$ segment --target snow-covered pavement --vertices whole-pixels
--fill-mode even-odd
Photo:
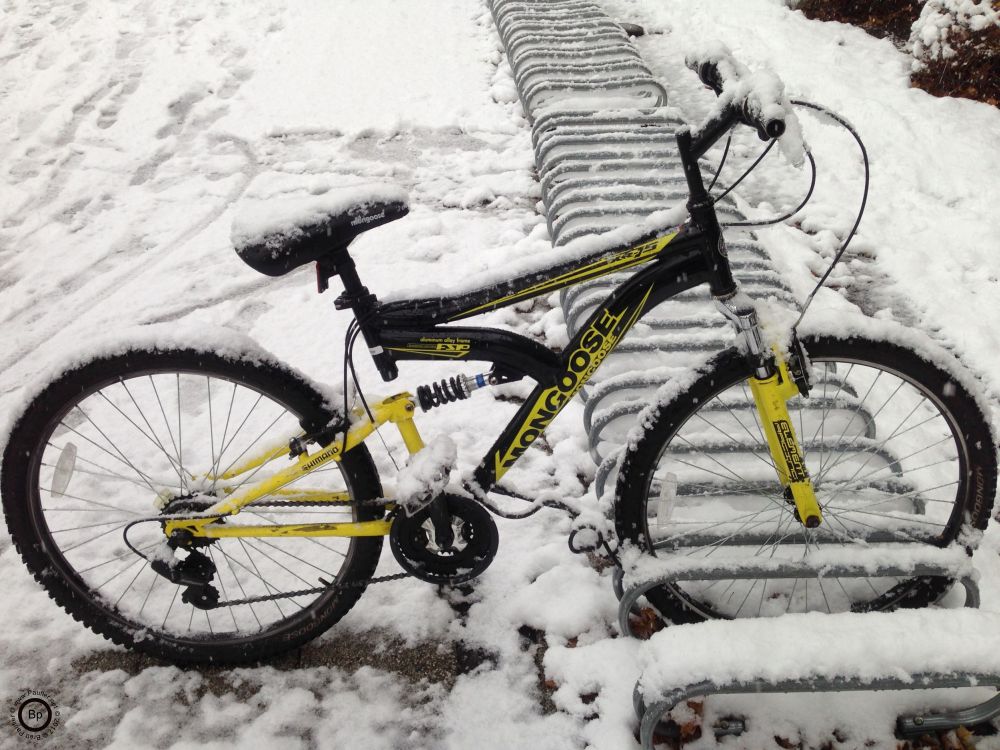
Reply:
[[[185,0],[70,3],[8,0],[0,16],[0,331],[0,435],[24,396],[55,364],[96,336],[114,336],[135,324],[170,323],[178,331],[219,324],[241,331],[316,380],[337,383],[348,314],[332,310],[332,293],[318,296],[308,267],[276,280],[257,275],[237,259],[228,242],[233,208],[241,198],[312,192],[373,179],[401,184],[413,203],[409,217],[364,235],[351,247],[362,279],[378,295],[460,284],[471,275],[544,261],[550,246],[538,202],[528,132],[488,13],[480,0],[267,0],[239,4]],[[24,688],[44,690],[60,703],[62,723],[49,745],[134,747],[621,748],[633,746],[631,694],[641,645],[613,638],[616,602],[608,578],[566,548],[569,520],[547,509],[524,522],[500,522],[500,554],[470,594],[445,593],[413,580],[373,585],[350,614],[302,655],[273,667],[199,673],[129,659],[58,609],[26,572],[5,531],[1,532],[0,698],[6,706]],[[639,49],[688,118],[696,121],[711,97],[681,65],[686,39],[719,38],[750,68],[774,68],[794,95],[838,109],[860,129],[873,160],[870,206],[851,258],[833,279],[866,312],[923,328],[966,360],[994,399],[1000,394],[1000,343],[995,306],[999,281],[1000,113],[977,102],[935,99],[906,85],[907,56],[851,27],[807,21],[777,0],[604,0],[611,15],[648,27]],[[744,712],[752,730],[737,746],[764,747],[776,734],[809,747],[896,747],[891,724],[901,707],[921,706],[927,696],[918,694],[729,698],[705,705],[710,716]],[[860,164],[849,138],[827,124],[803,117],[820,169],[818,192],[799,222],[760,235],[801,298],[849,228],[860,196]],[[586,504],[592,474],[578,405],[572,405],[508,477],[524,494]],[[472,469],[526,389],[518,384],[421,418],[425,435],[448,434],[457,444],[460,470]],[[375,632],[378,639],[451,656],[457,647],[489,656],[460,675],[414,683],[376,654],[363,662],[329,663],[317,655]],[[766,216],[796,200],[807,179],[774,156],[739,192],[750,216]],[[557,347],[566,342],[560,313],[545,297],[485,316],[482,324],[511,328]],[[398,383],[386,387],[362,353],[358,373],[373,392],[408,388],[455,373],[451,367],[404,363]],[[1000,540],[993,529],[978,553],[985,609],[1000,610]],[[737,143],[730,179],[759,145],[749,136]],[[851,306],[835,291],[818,296],[817,306],[838,310]],[[542,681],[552,679],[554,710],[543,710]],[[0,747],[22,746],[15,734],[0,728]],[[374,456],[391,486],[391,461],[378,451]],[[386,549],[379,573],[399,570]],[[938,703],[966,700],[945,692]],[[543,647],[524,636],[541,631]],[[709,735],[691,747],[715,746]]]

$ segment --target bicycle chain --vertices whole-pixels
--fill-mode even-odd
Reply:
[[[400,573],[390,575],[370,578],[365,580],[340,583],[283,593],[260,596],[237,600],[230,600],[216,603],[212,608],[231,607],[277,600],[278,599],[312,595],[335,589],[363,588],[369,585],[407,578],[412,576],[408,573]]]
[[[234,600],[229,600],[216,603],[211,609],[247,605],[303,596],[308,596],[338,589],[364,588],[369,585],[400,580],[411,577],[410,573],[403,572],[394,574],[357,581],[329,584],[312,588]],[[361,501],[339,501],[333,500],[314,503],[303,503],[299,501],[271,501],[257,505],[257,507],[288,507],[347,506],[354,505],[383,507],[394,502],[383,498]],[[498,490],[499,494],[527,501],[528,499],[510,491]],[[612,560],[617,563],[617,559],[605,540],[601,539]],[[556,502],[553,507],[572,512],[571,508]],[[543,506],[540,503],[536,510]]]
[[[412,577],[410,573],[400,573],[350,582],[329,584],[312,588],[234,600],[228,600],[215,603],[210,609],[245,605],[301,596],[307,596],[335,589],[362,588],[375,584]],[[361,501],[353,500],[314,502],[305,503],[293,500],[287,501],[274,500],[260,503],[251,503],[246,507],[309,507],[336,506],[360,506],[383,507],[391,505],[394,501],[383,498],[375,498]],[[162,518],[144,519],[154,521]]]
[[[307,596],[337,589],[364,588],[372,584],[382,583],[411,577],[410,573],[400,573],[390,575],[370,578],[365,580],[330,584],[313,588],[235,600],[229,600],[217,603],[213,608],[239,606],[301,596]],[[334,500],[311,503],[305,503],[294,501],[271,501],[257,505],[256,507],[294,507],[341,506],[376,506],[383,507],[394,502],[383,498],[376,498],[362,501],[348,500],[340,501]],[[256,505],[252,503],[248,507]]]
[[[305,508],[329,506],[353,506],[384,507],[392,504],[396,501],[386,498],[372,498],[374,499],[360,501],[350,500],[332,500],[311,502],[307,502],[291,500],[283,501],[279,500],[251,503],[244,507],[301,507]]]

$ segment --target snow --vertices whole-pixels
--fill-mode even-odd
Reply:
[[[998,675],[1000,668],[996,646],[1000,646],[1000,614],[963,610],[902,610],[892,613],[789,614],[775,620],[755,619],[744,622],[722,621],[676,626],[655,634],[645,645],[642,657],[646,664],[639,685],[647,703],[662,698],[666,692],[706,680],[718,685],[762,679],[771,682],[806,679],[856,678],[867,683],[887,678],[910,682],[920,673]],[[718,643],[726,643],[726,649],[718,649]],[[826,644],[817,650],[816,643]]]
[[[385,217],[384,207],[380,216],[374,210],[383,204],[398,204],[405,209],[408,195],[398,186],[374,183],[327,189],[317,194],[271,194],[245,198],[240,203],[234,215],[230,239],[237,250],[247,246],[260,245],[278,249],[284,241],[301,236],[305,230],[330,221],[345,214],[353,218],[349,220],[350,226],[364,225]]]
[[[396,478],[396,500],[410,514],[425,506],[430,500],[444,491],[448,484],[451,471],[457,460],[457,450],[454,442],[448,435],[439,435],[419,451],[411,456],[407,464],[401,469]]]
[[[316,293],[310,268],[266,280],[233,254],[230,233],[235,206],[247,197],[324,195],[345,185],[396,184],[411,197],[408,217],[363,234],[351,247],[361,278],[381,298],[474,289],[566,259],[600,254],[643,228],[553,251],[537,203],[530,138],[490,17],[476,0],[213,3],[179,0],[55,5],[13,0],[0,20],[0,164],[0,315],[5,345],[0,360],[0,423],[9,425],[28,398],[88,351],[122,352],[129,342],[190,345],[280,359],[312,379],[339,387],[342,337],[350,318]],[[0,533],[0,563],[8,605],[0,613],[0,694],[6,701],[24,686],[48,690],[64,709],[59,743],[115,747],[358,746],[377,748],[634,748],[631,690],[645,663],[670,664],[666,636],[648,645],[614,636],[617,610],[609,575],[566,549],[571,520],[547,508],[523,522],[500,521],[498,558],[469,593],[449,592],[410,580],[373,585],[350,614],[300,657],[273,666],[205,672],[154,665],[109,645],[54,606],[25,570],[6,533]],[[859,128],[872,156],[872,193],[860,236],[808,316],[820,328],[858,314],[858,301],[901,336],[930,336],[975,373],[980,397],[994,405],[1000,390],[1000,340],[996,328],[1000,114],[984,104],[935,98],[906,86],[910,57],[850,27],[808,21],[776,0],[604,0],[609,13],[647,28],[637,46],[689,123],[698,124],[717,101],[683,65],[684,40],[719,39],[750,71],[774,70],[789,97],[815,100],[840,112]],[[753,730],[733,747],[768,747],[776,734],[815,748],[843,731],[846,746],[896,747],[892,725],[898,711],[967,703],[968,693],[725,697],[706,701],[706,724],[726,713],[746,714]],[[854,220],[861,167],[850,139],[825,121],[803,112],[801,126],[821,169],[816,196],[795,222],[760,233],[798,298],[804,298]],[[573,402],[504,480],[527,497],[569,502],[598,515],[580,405]],[[419,416],[424,437],[449,436],[457,451],[456,477],[469,474],[529,387],[519,382]],[[322,661],[336,646],[373,632],[389,643],[487,651],[492,657],[453,680],[406,678],[365,651],[357,664]],[[744,211],[763,218],[798,202],[805,176],[770,158],[737,190]],[[566,345],[565,329],[550,297],[482,316],[482,324],[526,333],[550,345]],[[976,555],[985,612],[1000,612],[1000,539],[991,527]],[[737,137],[722,182],[733,180],[761,146],[748,130]],[[398,391],[453,373],[432,363],[402,363]],[[724,651],[700,625],[689,630],[702,652]],[[363,384],[385,390],[369,360],[356,360]],[[552,713],[540,710],[541,678],[555,682]],[[544,632],[544,655],[517,632],[527,625]],[[678,223],[678,208],[665,206],[650,230]],[[968,643],[986,643],[990,632],[970,624]],[[374,457],[389,481],[393,466],[380,447]],[[788,311],[767,305],[768,320],[787,320]],[[377,575],[399,572],[386,552]],[[482,367],[452,363],[449,368],[472,375]],[[406,452],[387,435],[398,460]],[[691,747],[714,747],[709,735]]]
[[[914,57],[919,61],[925,59],[939,59],[952,57],[955,53],[948,41],[949,35],[980,31],[990,26],[1000,25],[1000,13],[985,0],[928,0],[921,9],[920,17],[913,24],[909,41]]]

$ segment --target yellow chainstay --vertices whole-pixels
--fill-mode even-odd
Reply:
[[[787,400],[797,395],[799,391],[789,374],[785,361],[779,354],[776,358],[777,372],[769,378],[762,380],[751,376],[750,386],[778,477],[783,487],[789,488],[801,523],[810,529],[819,526],[822,521],[822,514],[814,490],[787,407]]]
[[[366,417],[348,429],[345,441],[336,440],[318,453],[298,456],[293,464],[269,477],[246,488],[230,491],[228,496],[205,510],[205,518],[170,520],[165,523],[164,532],[168,537],[181,530],[201,538],[251,537],[382,536],[389,534],[391,521],[385,520],[359,522],[255,525],[236,525],[216,523],[220,517],[231,516],[249,504],[261,498],[277,495],[283,500],[292,497],[301,502],[326,502],[348,498],[346,493],[310,489],[288,490],[283,488],[332,461],[340,462],[343,454],[357,446],[385,422],[393,422],[397,427],[408,451],[412,454],[423,448],[424,444],[413,421],[415,406],[410,393],[400,393],[370,406],[375,421]],[[250,458],[219,476],[205,475],[208,481],[236,478],[290,452],[287,445]]]

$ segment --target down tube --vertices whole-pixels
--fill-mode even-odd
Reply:
[[[477,489],[485,493],[491,489],[542,434],[548,425],[592,375],[638,319],[647,311],[661,302],[687,289],[708,281],[708,275],[700,259],[688,258],[680,262],[655,264],[633,276],[603,302],[569,343],[560,358],[560,373],[555,385],[537,385],[476,469],[473,479]]]

